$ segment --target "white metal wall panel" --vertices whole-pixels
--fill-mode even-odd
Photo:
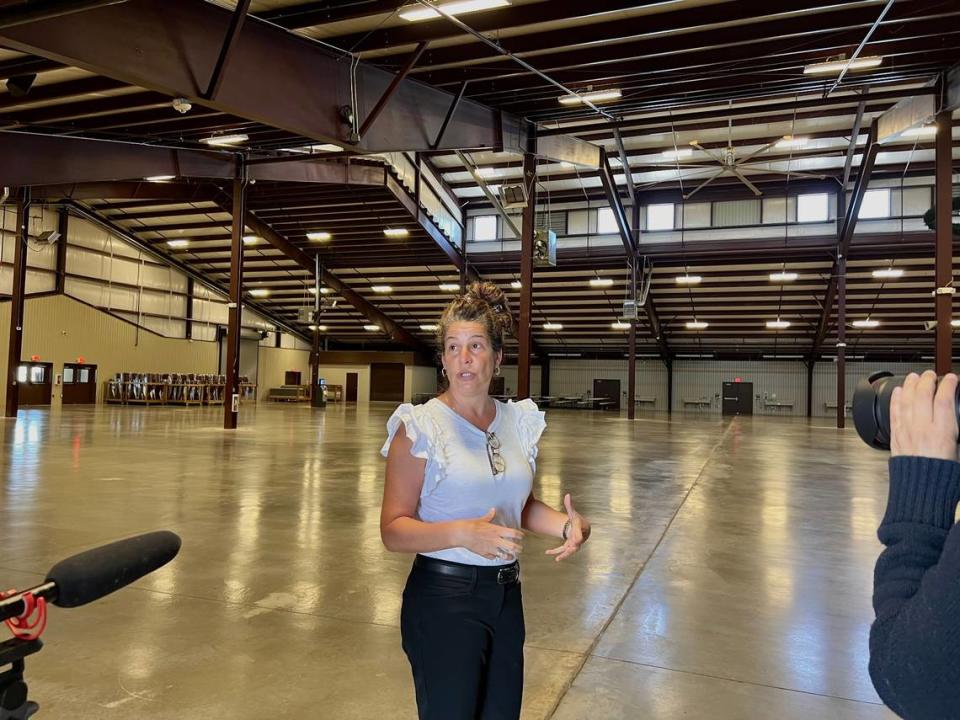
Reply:
[[[709,227],[711,222],[711,203],[690,203],[684,205],[681,212],[683,222],[681,223],[686,229],[703,228]]]
[[[70,245],[76,245],[106,252],[111,252],[116,256],[135,258],[139,257],[140,251],[121,240],[102,228],[82,218],[71,217],[69,223],[68,240]]]
[[[628,386],[628,360],[551,359],[550,396],[583,396],[592,392],[594,379],[620,380],[621,399],[624,403]],[[660,360],[637,360],[636,385],[636,398],[654,399],[653,409],[666,410],[667,404],[666,369]],[[646,404],[639,407],[651,407]]]
[[[678,360],[674,362],[674,409],[684,411],[684,400],[710,400],[712,413],[721,413],[721,403],[722,383],[740,377],[743,382],[753,382],[754,414],[792,415],[797,416],[806,415],[806,366],[799,361],[712,361]],[[767,407],[767,403],[789,403],[793,407]]]
[[[761,219],[761,203],[759,199],[718,202],[713,203],[713,225],[717,227],[743,226],[759,224]]]

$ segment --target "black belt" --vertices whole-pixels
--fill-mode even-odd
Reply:
[[[520,578],[519,562],[515,561],[509,565],[497,566],[480,566],[457,563],[424,556],[418,554],[414,561],[414,567],[430,572],[469,579],[476,578],[481,581],[495,581],[499,584],[504,585],[516,583]]]

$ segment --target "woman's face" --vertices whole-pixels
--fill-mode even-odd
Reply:
[[[448,327],[444,340],[443,363],[451,389],[456,392],[468,395],[488,393],[490,381],[502,359],[502,352],[494,353],[490,339],[483,325],[477,322],[455,321]]]

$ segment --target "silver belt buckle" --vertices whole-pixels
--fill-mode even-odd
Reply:
[[[502,585],[511,584],[519,581],[519,565],[513,565],[508,567],[502,568],[498,571],[497,582]]]

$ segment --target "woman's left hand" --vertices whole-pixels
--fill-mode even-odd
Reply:
[[[589,521],[577,512],[573,506],[570,493],[564,495],[564,505],[566,509],[570,526],[566,540],[561,546],[546,551],[546,554],[556,556],[556,560],[560,561],[576,553],[591,534],[591,527]]]

